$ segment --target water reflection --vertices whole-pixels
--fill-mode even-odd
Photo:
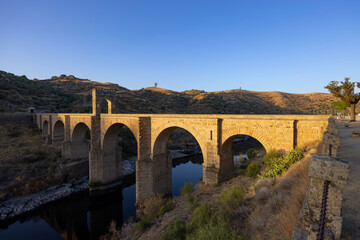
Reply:
[[[53,239],[51,240],[63,239],[70,240],[97,239],[102,235],[108,232],[108,226],[113,219],[119,224],[133,216],[134,218],[136,213],[135,203],[136,191],[134,182],[132,185],[121,190],[108,195],[90,199],[88,191],[72,196],[71,198],[58,201],[48,204],[39,209],[11,222],[0,222],[0,239],[13,240],[33,239],[42,240]],[[202,175],[202,165],[193,163],[188,160],[183,159],[182,164],[173,164],[172,175],[172,192],[174,197],[180,194],[180,188],[187,182],[192,181],[195,185]],[[195,162],[199,162],[195,157],[190,158]]]

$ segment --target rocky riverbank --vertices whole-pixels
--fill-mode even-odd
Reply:
[[[79,180],[50,187],[43,191],[23,196],[10,199],[1,203],[0,204],[0,221],[10,219],[36,209],[37,208],[45,204],[58,200],[66,198],[76,193],[89,189],[89,180],[87,175]],[[124,177],[134,174],[135,170],[136,160],[124,160],[122,163]]]
[[[0,221],[7,220],[31,211],[34,210],[43,205],[54,201],[66,198],[76,193],[89,189],[89,181],[88,176],[86,176],[70,183],[65,183],[58,185],[50,187],[43,191],[23,196],[10,199],[1,203],[0,204]],[[135,173],[136,165],[136,160],[123,160],[122,165],[123,177],[129,176]],[[191,149],[189,150],[171,150],[170,154],[173,159],[177,159],[188,156],[193,155],[200,151],[197,149]]]

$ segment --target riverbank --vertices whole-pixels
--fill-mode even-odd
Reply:
[[[256,178],[244,176],[245,172],[239,167],[236,172],[237,176],[219,185],[210,186],[199,182],[190,193],[169,200],[172,204],[167,203],[162,206],[173,205],[164,213],[147,222],[142,217],[139,222],[128,222],[118,229],[114,223],[110,225],[110,234],[101,239],[115,239],[128,240],[132,239],[151,240],[160,239],[170,232],[167,239],[173,239],[176,235],[178,239],[188,239],[197,239],[202,232],[208,237],[203,239],[214,237],[206,234],[217,234],[210,229],[214,229],[235,235],[241,239],[271,239],[275,240],[290,239],[303,203],[309,183],[308,168],[311,155],[321,152],[321,145],[315,145],[311,148],[308,148],[303,159],[291,166],[287,171],[273,179],[267,178],[260,180]],[[215,219],[221,218],[223,213],[227,216],[225,225]],[[155,198],[152,202],[152,208],[156,206],[161,208]],[[262,173],[266,172],[266,168],[262,167]],[[262,159],[256,159],[257,162],[262,162]],[[160,215],[155,210],[155,215]],[[220,225],[224,228],[218,229]],[[231,237],[225,239],[236,239]]]
[[[72,195],[89,189],[89,180],[87,175],[78,180],[73,181],[69,183],[65,183],[52,186],[43,191],[38,192],[30,194],[26,196],[15,197],[0,203],[0,221],[4,221],[21,215],[34,210],[42,206],[43,205],[51,202],[69,197]],[[124,160],[122,163],[122,168],[124,179],[122,184],[127,186],[135,183],[135,176],[136,160]],[[185,151],[183,150],[172,150],[171,154],[174,160],[175,165],[182,163],[182,159],[194,155],[199,155],[198,150],[194,149]],[[200,162],[199,157],[197,157],[195,161]]]

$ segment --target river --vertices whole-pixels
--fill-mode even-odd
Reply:
[[[0,240],[30,240],[34,239],[41,240],[55,240],[59,239],[74,240],[79,240],[98,239],[100,235],[107,233],[107,229],[111,220],[115,219],[118,223],[122,223],[135,216],[136,212],[135,202],[136,188],[135,184],[131,185],[111,194],[93,199],[89,197],[89,192],[87,191],[73,195],[69,198],[50,203],[26,215],[14,219],[10,222],[0,222]],[[179,165],[173,165],[172,174],[172,192],[173,196],[178,196],[185,182],[192,182],[196,184],[202,176],[202,165],[190,162],[195,158],[198,160],[198,156],[183,158]]]

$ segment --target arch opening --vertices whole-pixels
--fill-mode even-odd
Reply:
[[[221,181],[228,180],[225,178],[229,177],[234,170],[237,169],[241,172],[245,172],[248,165],[253,161],[262,162],[262,156],[266,155],[266,150],[262,143],[255,138],[248,135],[239,134],[230,137],[224,142],[221,148],[220,161],[221,166],[220,167],[221,177]]]
[[[64,125],[62,121],[60,120],[59,120],[54,124],[53,139],[53,144],[57,146],[59,146],[63,143],[64,139]]]
[[[125,125],[120,123],[116,123],[109,127],[104,136],[103,145],[103,159],[102,178],[104,183],[111,182],[115,181],[122,177],[130,175],[134,172],[137,156],[137,142],[135,136],[131,130]]]
[[[154,193],[160,193],[166,195],[172,194],[173,195],[180,195],[180,188],[182,188],[185,182],[191,182],[195,185],[203,175],[203,169],[202,165],[204,161],[200,145],[194,136],[188,131],[179,127],[171,127],[162,131],[157,138],[155,142],[153,151],[154,187]]]
[[[47,120],[46,119],[43,123],[42,130],[42,135],[48,135],[49,133],[49,128],[48,130],[49,126],[47,125],[49,125]]]
[[[87,162],[89,161],[90,141],[90,130],[88,126],[84,123],[78,123],[75,127],[72,134],[71,149],[71,159],[75,161],[83,161],[87,160]]]
[[[104,114],[112,114],[112,104],[110,100],[106,98],[102,98],[100,102],[100,112]]]

